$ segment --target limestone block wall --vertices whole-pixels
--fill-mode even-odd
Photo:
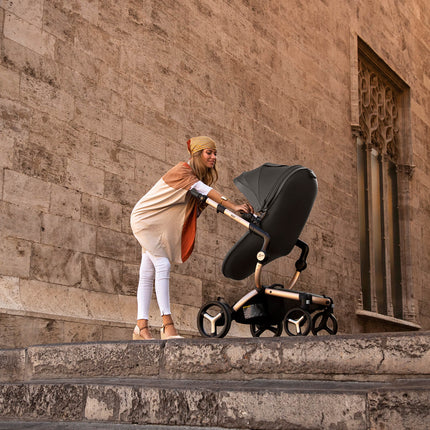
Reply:
[[[360,299],[360,278],[357,198],[356,149],[351,133],[352,112],[355,108],[353,51],[358,35],[411,86],[411,128],[415,169],[411,184],[411,260],[417,324],[430,328],[429,288],[430,260],[428,134],[430,123],[429,25],[430,15],[425,0],[404,3],[396,0],[360,1],[354,4],[332,0],[306,4],[298,1],[140,0],[4,0],[0,2],[0,324],[0,346],[21,346],[42,342],[128,339],[136,315],[136,295],[140,250],[128,227],[131,207],[167,169],[187,157],[185,141],[193,135],[206,134],[218,141],[219,190],[232,198],[242,198],[232,184],[233,177],[264,162],[304,165],[314,170],[319,180],[319,195],[302,237],[311,247],[308,270],[302,274],[299,289],[333,296],[342,333],[388,329],[377,322],[364,321],[355,315]],[[252,279],[236,283],[221,276],[222,257],[244,231],[208,209],[199,221],[196,250],[188,262],[173,268],[171,294],[174,315],[183,333],[196,334],[195,317],[201,302],[222,295],[231,303],[252,287]],[[293,271],[295,254],[272,263],[263,273],[263,283],[286,283]],[[151,310],[154,327],[160,322],[155,301]],[[231,335],[247,333],[235,327]]]

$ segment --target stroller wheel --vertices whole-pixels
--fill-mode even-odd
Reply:
[[[338,330],[338,325],[337,320],[333,314],[323,311],[314,315],[312,319],[312,333],[317,336],[321,331],[325,331],[331,335],[335,335]]]
[[[286,313],[284,321],[284,326],[286,333],[290,336],[306,336],[310,332],[312,324],[312,320],[310,314],[306,310],[299,308],[293,308]]]
[[[198,329],[201,335],[205,337],[223,338],[228,332],[232,323],[231,311],[227,305],[219,301],[212,301],[202,306],[198,313],[197,320]]]
[[[271,325],[267,324],[259,324],[251,323],[250,326],[250,331],[253,337],[259,337],[263,335],[267,332],[269,332],[266,337],[277,337],[281,336],[282,331],[283,327],[282,326],[282,322],[280,323]]]

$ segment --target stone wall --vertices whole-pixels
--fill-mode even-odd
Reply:
[[[356,148],[350,129],[357,106],[355,53],[358,35],[411,87],[410,119],[415,170],[411,182],[411,260],[417,324],[430,329],[429,285],[430,259],[428,136],[430,123],[429,25],[430,15],[425,0],[410,2],[387,0],[377,3],[362,0],[352,7],[346,2],[331,0],[309,5],[299,1],[137,0],[20,0],[3,0],[0,4],[1,61],[0,66],[0,324],[2,331],[0,346],[20,346],[38,342],[128,339],[136,314],[135,298],[140,251],[128,225],[131,207],[168,168],[187,157],[185,141],[193,135],[206,134],[218,141],[219,190],[235,199],[241,198],[231,181],[235,176],[264,162],[304,165],[316,171],[320,192],[302,237],[311,247],[308,270],[302,274],[298,289],[333,296],[341,333],[404,329],[400,326],[383,326],[356,316],[360,298],[360,278],[357,199]],[[231,303],[252,287],[252,280],[236,282],[223,278],[220,268],[223,257],[243,230],[209,209],[201,216],[195,253],[185,265],[173,267],[171,293],[174,315],[183,333],[194,334],[196,311],[203,301],[222,295]],[[286,283],[292,274],[295,254],[272,263],[263,273],[263,283]],[[151,310],[154,326],[160,323],[155,300]],[[248,333],[235,327],[230,334]]]

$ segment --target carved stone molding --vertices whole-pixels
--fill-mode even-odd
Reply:
[[[362,133],[360,125],[356,124],[355,125],[351,125],[352,136],[355,138],[361,138],[363,137],[363,133]]]
[[[410,179],[412,179],[414,173],[415,165],[399,164],[396,165],[398,173],[403,174],[404,174]]]

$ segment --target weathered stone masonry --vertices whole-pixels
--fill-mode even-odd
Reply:
[[[232,184],[233,177],[264,162],[305,165],[316,171],[320,192],[302,237],[311,247],[308,270],[302,274],[299,289],[333,296],[342,333],[401,329],[408,327],[355,315],[360,305],[360,254],[358,226],[356,146],[350,130],[358,107],[357,40],[358,36],[410,86],[410,133],[414,173],[409,183],[411,288],[415,312],[413,324],[430,329],[429,245],[430,181],[428,141],[430,121],[430,76],[429,71],[430,17],[426,0],[373,2],[363,0],[351,7],[348,2],[329,0],[309,4],[298,1],[140,0],[20,0],[0,1],[0,305],[1,347],[12,347],[44,342],[129,339],[136,311],[135,300],[140,250],[129,228],[129,214],[136,200],[172,165],[186,157],[185,141],[192,135],[209,134],[219,143],[220,191],[234,198],[241,198]],[[203,301],[222,295],[231,303],[252,286],[252,280],[233,282],[223,278],[220,268],[223,257],[243,231],[208,209],[199,221],[198,241],[191,261],[173,269],[171,294],[176,321],[183,333],[196,333],[195,313]],[[262,276],[265,283],[288,281],[292,273],[295,254],[269,265]],[[158,313],[154,300],[152,312],[156,326]]]

